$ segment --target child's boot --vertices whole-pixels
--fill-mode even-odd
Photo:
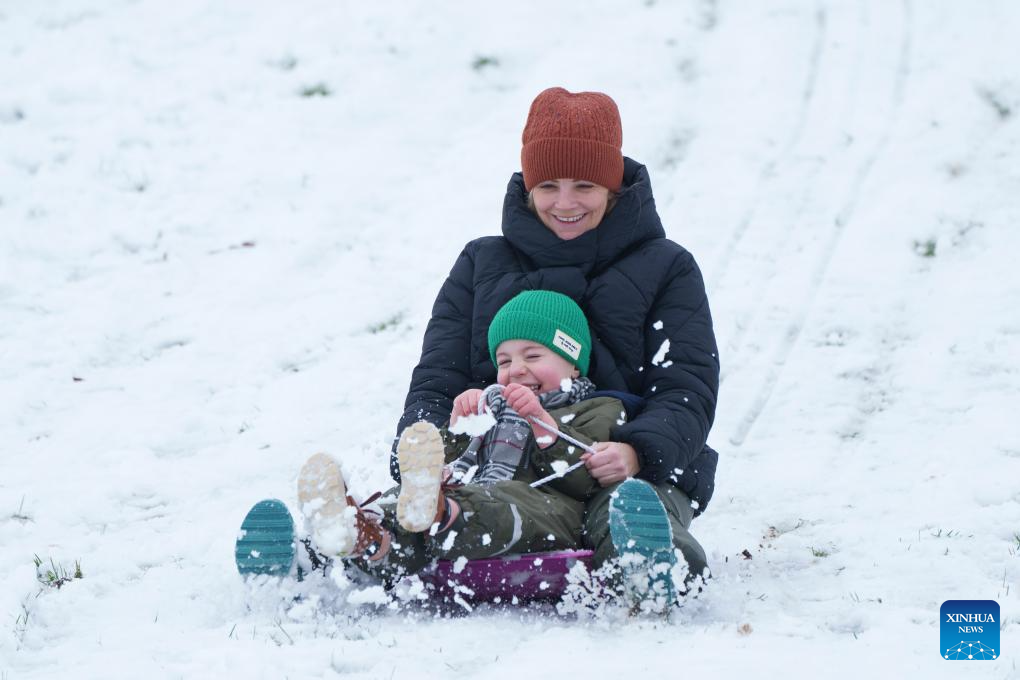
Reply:
[[[396,450],[401,480],[401,486],[397,504],[397,522],[406,530],[412,532],[425,532],[435,523],[448,524],[449,515],[456,510],[455,506],[449,507],[442,490],[444,459],[444,445],[438,429],[428,422],[423,421],[412,424],[403,430]]]
[[[255,504],[245,516],[235,543],[235,563],[241,575],[260,574],[283,576],[289,575],[295,556],[295,545],[294,524],[290,514],[283,502],[276,499],[266,499]]]
[[[629,478],[618,486],[610,502],[609,522],[611,539],[618,555],[623,578],[624,591],[638,610],[667,612],[677,597],[672,573],[676,560],[672,537],[672,530],[666,510],[652,486],[644,481]]]
[[[318,453],[308,459],[301,469],[298,478],[298,498],[313,541],[317,549],[328,555],[343,557],[364,555],[366,559],[375,560],[382,559],[389,550],[391,539],[389,531],[382,527],[377,517],[370,517],[367,510],[357,504],[347,493],[346,486],[339,466],[328,454]],[[377,494],[368,500],[366,504],[377,498]]]

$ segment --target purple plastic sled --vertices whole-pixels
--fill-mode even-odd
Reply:
[[[469,602],[492,601],[510,603],[517,601],[558,600],[563,594],[567,585],[566,575],[574,565],[581,561],[590,569],[593,552],[588,550],[533,553],[467,561],[458,572],[453,561],[440,560],[419,574],[421,580],[432,587],[434,595],[451,599],[458,596]]]

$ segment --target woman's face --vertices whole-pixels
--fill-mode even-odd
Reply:
[[[582,180],[565,179],[543,181],[532,189],[531,196],[535,211],[543,224],[563,240],[571,240],[598,226],[604,217],[608,205],[609,191],[606,187]]]

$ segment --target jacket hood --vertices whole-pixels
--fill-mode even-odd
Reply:
[[[515,249],[530,257],[538,267],[572,266],[581,268],[587,273],[600,271],[629,249],[647,240],[666,236],[656,210],[648,173],[644,165],[625,157],[623,182],[615,205],[597,227],[572,240],[562,240],[543,224],[527,205],[527,197],[522,172],[514,173],[509,182],[503,208],[502,233]]]

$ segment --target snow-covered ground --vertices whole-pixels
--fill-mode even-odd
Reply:
[[[427,3],[58,0],[0,4],[0,678],[325,678],[806,677],[1020,677],[1020,364],[1020,77],[1016,52],[1020,7],[1013,0],[962,2],[845,0]],[[667,233],[696,254],[709,284],[724,373],[713,443],[721,452],[716,497],[693,529],[708,551],[716,580],[668,624],[643,620],[579,622],[520,610],[432,620],[420,611],[343,605],[276,609],[269,593],[248,590],[234,571],[232,551],[238,524],[253,501],[272,495],[292,502],[296,468],[314,450],[336,453],[360,494],[386,486],[389,445],[435,293],[464,241],[498,232],[503,188],[519,162],[520,132],[532,97],[548,85],[608,91],[622,108],[626,153],[648,165]],[[1002,607],[1000,659],[962,666],[939,658],[938,607],[946,599],[996,599]],[[59,590],[39,586],[32,555],[84,574]]]

